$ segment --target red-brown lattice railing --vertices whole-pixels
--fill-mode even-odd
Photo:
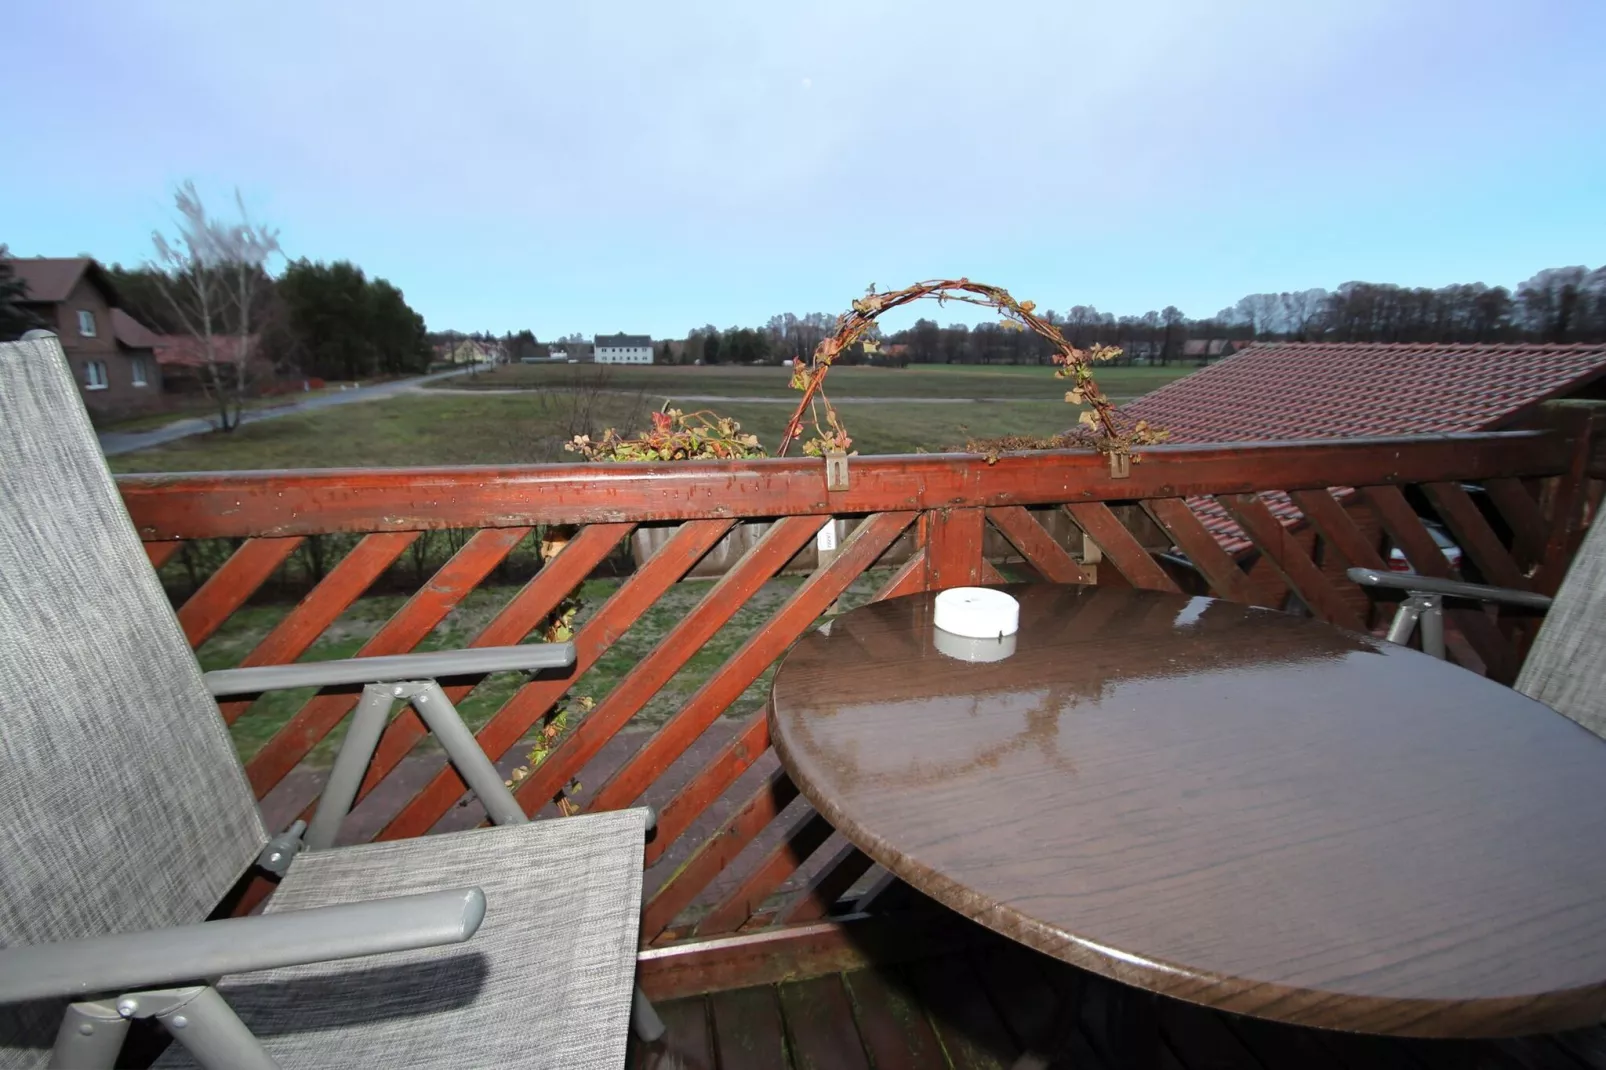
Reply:
[[[186,540],[235,540],[236,549],[177,609],[186,636],[199,647],[243,607],[309,536],[345,534],[355,543],[239,662],[252,666],[297,660],[430,529],[474,530],[361,647],[364,656],[413,650],[525,541],[551,525],[577,525],[577,534],[525,582],[502,589],[506,601],[472,639],[474,646],[525,642],[573,588],[619,552],[638,525],[678,523],[675,534],[580,621],[573,673],[525,681],[477,732],[493,760],[516,754],[564,693],[741,521],[771,521],[764,533],[562,739],[516,793],[533,814],[586,770],[579,806],[607,810],[653,797],[661,816],[647,853],[650,894],[644,910],[643,943],[659,947],[755,932],[772,959],[791,933],[813,948],[833,939],[818,923],[872,876],[872,864],[803,803],[770,752],[763,709],[722,728],[714,746],[693,747],[790,645],[881,561],[874,598],[1016,577],[1190,591],[1284,608],[1294,599],[1316,616],[1354,629],[1378,626],[1378,608],[1342,575],[1349,565],[1380,567],[1394,547],[1422,574],[1451,575],[1450,565],[1419,517],[1435,513],[1487,582],[1552,591],[1564,571],[1590,498],[1588,437],[1578,424],[1551,430],[1419,438],[1149,448],[1127,478],[1114,479],[1104,458],[1070,452],[1003,456],[995,464],[966,455],[853,458],[848,490],[828,492],[821,461],[338,470],[123,477],[119,485],[153,562],[161,567]],[[461,814],[464,786],[444,757],[417,749],[427,730],[409,709],[389,724],[360,793],[385,803],[376,839],[419,836]],[[834,556],[812,571],[655,731],[622,737],[640,710],[835,517],[860,519]],[[251,785],[264,798],[300,767],[308,784],[295,804],[310,804],[319,776],[302,763],[354,706],[355,692],[332,690],[311,697],[246,764]],[[1462,609],[1453,619],[1459,657],[1506,681],[1513,678],[1533,625]],[[1237,525],[1249,552],[1230,554],[1201,521],[1215,502]],[[251,702],[228,701],[222,712],[233,723]],[[460,701],[478,684],[456,680],[448,693]],[[1482,487],[1480,508],[1465,486]]]

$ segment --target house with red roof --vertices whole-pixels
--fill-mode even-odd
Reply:
[[[1416,435],[1514,429],[1534,420],[1542,403],[1563,398],[1606,399],[1606,344],[1465,344],[1255,343],[1224,359],[1123,406],[1122,414],[1168,430],[1173,443],[1213,443]],[[1208,530],[1247,569],[1258,603],[1275,605],[1286,589],[1269,562],[1259,558],[1251,542],[1215,500],[1201,497],[1188,502]],[[1325,572],[1336,575],[1349,565],[1324,549],[1286,494],[1265,494],[1266,503]],[[1383,536],[1370,512],[1346,503],[1361,530],[1381,546]],[[1350,591],[1364,610],[1364,595],[1341,584],[1338,589]]]
[[[13,258],[6,261],[26,286],[23,307],[59,338],[88,409],[97,416],[115,417],[155,409],[162,405],[162,381],[155,355],[156,335],[124,310],[107,272],[90,257],[71,258]]]

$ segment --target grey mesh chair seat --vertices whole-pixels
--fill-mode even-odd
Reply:
[[[566,1068],[623,1067],[637,944],[645,811],[629,810],[412,840],[386,842],[299,855],[266,908],[269,913],[455,887],[469,879],[486,893],[486,918],[472,939],[462,944],[230,976],[217,985],[220,992],[281,1067],[423,1068],[516,1066]],[[173,1044],[157,1066],[194,1066],[184,1049]]]
[[[647,810],[631,810],[530,823],[433,679],[404,684],[391,674],[444,657],[320,663],[318,672],[378,672],[366,688],[330,782],[362,733],[382,728],[391,693],[409,696],[500,828],[325,850],[334,839],[284,834],[270,839],[215,702],[124,508],[55,337],[0,344],[0,1067],[113,1066],[133,1018],[155,1018],[177,1038],[163,1065],[326,1067],[503,1066],[621,1068],[631,1018]],[[255,865],[284,875],[262,917],[209,922],[205,919]],[[552,650],[533,646],[473,651],[473,665],[511,668],[529,650],[530,667],[553,667]],[[643,1036],[661,1028],[638,995],[635,1021]],[[244,678],[236,671],[210,681],[216,692]],[[245,673],[260,685],[270,666]]]

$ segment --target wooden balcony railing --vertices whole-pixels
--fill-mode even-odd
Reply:
[[[1012,577],[1192,590],[1282,608],[1293,600],[1333,623],[1365,629],[1380,619],[1342,573],[1350,565],[1381,567],[1393,546],[1422,574],[1449,575],[1449,565],[1418,514],[1435,512],[1482,576],[1493,583],[1551,591],[1564,571],[1583,511],[1588,436],[1563,429],[1445,437],[1152,448],[1119,480],[1101,457],[1071,452],[1005,456],[994,462],[961,454],[852,459],[848,490],[828,491],[819,460],[703,464],[338,470],[123,477],[119,485],[154,563],[167,562],[185,540],[238,540],[237,549],[177,610],[190,641],[199,647],[311,536],[341,532],[361,538],[240,662],[253,666],[295,661],[428,529],[475,530],[360,649],[363,656],[406,652],[418,645],[524,540],[548,525],[580,525],[568,545],[516,589],[473,640],[475,646],[520,643],[640,525],[675,522],[679,530],[578,627],[573,675],[523,683],[477,733],[493,760],[511,754],[585,672],[742,520],[773,523],[563,739],[516,793],[537,814],[630,725],[635,714],[833,518],[861,518],[834,557],[808,575],[660,727],[572,799],[584,809],[622,808],[650,795],[660,800],[659,828],[646,853],[650,876],[642,939],[650,946],[762,930],[771,955],[777,931],[829,943],[818,924],[872,864],[808,809],[769,753],[764,710],[750,715],[692,768],[682,758],[743,692],[907,533],[902,562],[878,575],[874,598]],[[246,765],[259,798],[271,792],[354,707],[355,693],[329,690],[310,699]],[[422,786],[393,800],[377,839],[422,836],[458,808],[465,787],[443,757],[433,757]],[[1460,656],[1509,681],[1533,626],[1463,609],[1453,621],[1466,643]],[[388,726],[361,792],[394,791],[396,773],[427,733],[410,709]],[[1248,553],[1230,555],[1200,520],[1218,509],[1237,522]],[[1040,522],[1043,506],[1063,511],[1085,537],[1069,541]],[[993,562],[982,550],[989,527],[1007,539],[1016,561]],[[808,878],[777,904],[775,893],[804,866]],[[233,723],[250,702],[226,702],[223,715]],[[457,681],[449,692],[460,701],[478,682]],[[1464,486],[1481,486],[1480,507]]]

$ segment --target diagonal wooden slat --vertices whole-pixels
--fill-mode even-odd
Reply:
[[[881,555],[914,519],[913,512],[876,514],[857,527],[830,564],[812,574],[789,598],[696,692],[610,780],[589,808],[608,809],[626,805],[678,757]],[[554,792],[568,781],[551,779],[519,797],[542,803],[551,796],[534,794],[549,787]],[[546,763],[549,767],[559,755],[555,754]]]
[[[199,647],[251,596],[272,573],[304,541],[302,536],[286,538],[254,538],[246,540],[201,586],[177,611],[178,620],[191,647]]]
[[[694,935],[702,937],[722,935],[734,932],[755,913],[766,899],[830,837],[834,829],[824,817],[811,810],[796,819],[784,839],[761,858],[751,873],[700,920],[693,930]]]
[[[528,527],[480,530],[358,650],[357,657],[411,652],[529,532]],[[308,701],[247,764],[247,776],[260,799],[336,726],[357,702],[356,692],[321,693]]]
[[[1470,497],[1459,483],[1448,482],[1423,483],[1423,489],[1433,507],[1463,550],[1482,573],[1487,582],[1497,586],[1527,590],[1529,582]]]
[[[1282,577],[1318,618],[1357,631],[1365,631],[1365,625],[1359,615],[1348,605],[1258,494],[1222,495],[1217,499],[1272,563]]]
[[[1386,570],[1387,566],[1378,550],[1357,525],[1346,507],[1338,502],[1328,490],[1297,490],[1290,493],[1290,497],[1325,542],[1339,553],[1350,566]]]
[[[769,748],[767,706],[746,722],[741,729],[660,811],[656,834],[647,846],[646,861],[648,866],[655,864],[667,848]],[[922,590],[927,574],[921,562],[923,551],[918,553],[873,596],[872,602]],[[691,892],[694,896],[701,886]]]
[[[700,771],[670,799],[660,811],[654,837],[648,842],[645,861],[647,866],[655,864],[669,846],[721,795],[769,749],[768,710],[767,705],[746,721],[742,727]]]
[[[986,517],[1042,576],[1049,582],[1071,584],[1087,584],[1093,581],[1068,552],[1056,542],[1028,510],[1020,506],[1009,506],[986,510]]]
[[[469,643],[470,647],[518,645],[557,608],[558,604],[634,529],[632,523],[589,525],[576,534]],[[358,795],[359,801],[396,767],[428,732],[422,721],[410,708],[389,725],[377,747]],[[428,786],[445,796],[455,788],[454,800],[467,788],[454,767],[444,760]],[[451,702],[460,703],[484,677],[469,682],[448,686],[444,690]]]
[[[717,633],[830,519],[823,516],[801,516],[779,521],[737,562],[636,668],[631,671],[577,727],[548,761],[559,760],[576,769],[592,758],[615,733]],[[628,760],[596,793],[587,808],[605,810],[628,806],[657,774],[656,770],[643,776],[644,767]]]
[[[684,908],[798,795],[798,790],[784,770],[777,770],[713,833],[704,841],[678,871],[665,882],[644,906],[641,919],[644,944],[658,938]]]
[[[1084,531],[1095,541],[1108,559],[1129,583],[1135,587],[1180,593],[1178,586],[1103,502],[1068,503],[1064,508]]]
[[[241,667],[292,663],[301,656],[334,621],[382,575],[407,547],[418,538],[418,531],[367,534],[257,645],[240,663]],[[225,721],[232,724],[256,699],[252,697],[218,703]]]
[[[520,688],[476,735],[485,753],[497,759],[517,745],[529,728],[550,710],[641,615],[728,533],[734,522],[722,518],[687,522],[582,625],[573,638],[576,659],[571,671],[560,677],[534,679]],[[444,764],[429,784],[414,796],[379,834],[378,840],[422,835],[452,807],[465,788],[453,767]],[[531,779],[547,774],[563,754],[560,747]]]
[[[1420,574],[1440,578],[1453,578],[1447,558],[1417,516],[1399,488],[1390,484],[1359,488],[1364,500],[1377,516],[1392,542],[1400,549],[1413,569]],[[1510,645],[1481,610],[1445,608],[1446,618],[1457,626],[1482,661],[1489,675],[1500,682],[1510,682],[1515,676],[1515,655]]]
[[[1244,603],[1253,601],[1246,575],[1232,556],[1227,553],[1183,500],[1175,498],[1145,500],[1142,504],[1149,516],[1169,534],[1179,548],[1199,570],[1218,597]]]
[[[1542,560],[1546,542],[1546,526],[1542,512],[1519,478],[1511,478],[1487,479],[1482,486],[1512,531],[1516,551],[1524,564],[1533,565]]]
[[[167,541],[165,542],[148,542],[143,545],[153,569],[159,570],[185,545],[179,541]]]
[[[978,582],[982,584],[1003,584],[1009,582],[993,563],[983,558],[979,564],[979,571]]]
[[[825,915],[873,865],[873,861],[856,846],[849,844],[838,851],[816,877],[789,903],[784,906],[777,917],[780,924],[793,924],[817,920]]]
[[[918,550],[902,565],[894,573],[874,595],[873,601],[916,593],[923,591],[928,568],[923,548]]]

